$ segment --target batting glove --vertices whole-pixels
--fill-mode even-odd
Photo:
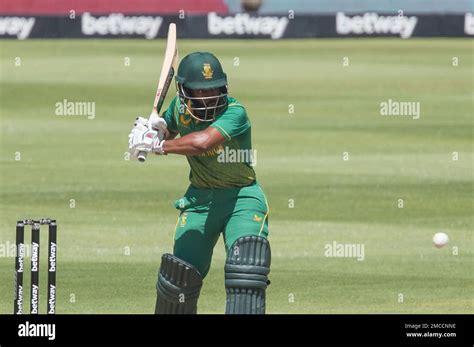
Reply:
[[[139,122],[134,127],[129,135],[129,151],[131,155],[132,159],[137,159],[139,152],[154,152],[158,154],[165,154],[163,148],[164,141],[163,138],[158,131],[150,129],[146,126]]]

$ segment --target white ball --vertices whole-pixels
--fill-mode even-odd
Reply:
[[[448,235],[444,233],[440,232],[438,233],[437,233],[433,236],[433,240],[432,240],[434,244],[437,248],[441,248],[446,245],[449,241]]]

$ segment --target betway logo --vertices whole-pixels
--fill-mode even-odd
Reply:
[[[32,242],[31,265],[31,271],[38,272],[39,250],[39,244],[37,243]]]
[[[472,13],[465,13],[465,20],[464,27],[464,31],[466,35],[474,35],[474,17]]]
[[[23,312],[23,286],[18,286],[18,296],[16,297],[17,301],[16,303],[17,307],[17,312],[20,314],[24,313]]]
[[[51,242],[50,245],[50,251],[49,262],[50,266],[48,270],[49,272],[53,272],[56,271],[56,243]]]
[[[48,310],[48,314],[55,314],[55,310],[56,292],[56,286],[54,285],[50,285],[49,288]]]
[[[282,37],[287,27],[289,20],[287,17],[271,17],[267,16],[261,17],[252,17],[246,13],[242,14],[240,13],[233,16],[221,17],[214,12],[210,12],[208,15],[208,30],[211,35],[217,35],[221,34],[230,35],[236,34],[237,35],[264,35],[269,36],[273,39],[278,39]]]
[[[346,16],[343,12],[338,12],[336,18],[336,29],[337,33],[342,35],[353,34],[365,34],[369,35],[374,34],[391,34],[400,35],[401,38],[407,38],[411,37],[417,23],[417,17],[415,16],[408,17],[404,16],[380,16],[375,13],[366,13],[362,15],[357,15],[352,17]]]
[[[163,17],[141,16],[125,16],[120,13],[114,13],[105,16],[95,17],[86,12],[82,16],[82,33],[85,35],[136,35],[141,35],[148,39],[152,39],[156,37],[163,21]]]
[[[8,35],[9,36],[15,36],[20,40],[28,38],[35,23],[35,18],[31,17],[30,18],[20,17],[0,17],[0,36]]]
[[[18,244],[18,251],[17,249],[18,255],[18,272],[23,272],[24,268],[25,247],[26,246],[22,243],[19,243],[21,244]]]
[[[38,304],[39,296],[38,298],[39,292],[39,287],[36,285],[32,285],[31,292],[31,314],[35,314],[38,313]]]

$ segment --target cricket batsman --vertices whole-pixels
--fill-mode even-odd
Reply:
[[[161,117],[155,116],[148,119],[138,117],[129,136],[129,147],[132,158],[136,159],[141,151],[162,155],[177,154],[186,156],[190,167],[189,185],[183,197],[175,201],[175,207],[179,212],[175,230],[173,254],[166,254],[162,256],[156,287],[157,297],[155,314],[197,314],[197,304],[203,282],[209,270],[214,247],[220,235],[224,237],[227,256],[225,266],[226,314],[265,314],[265,292],[269,283],[268,276],[270,271],[271,255],[268,238],[268,219],[269,209],[264,192],[257,182],[251,155],[236,156],[243,160],[223,159],[222,153],[252,153],[251,138],[251,125],[245,107],[228,95],[227,78],[219,61],[213,54],[206,52],[195,52],[184,57],[179,65],[175,79],[177,94]]]

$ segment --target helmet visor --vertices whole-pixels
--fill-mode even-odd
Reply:
[[[213,121],[227,106],[228,98],[227,86],[210,90],[192,90],[183,86],[182,84],[178,83],[177,89],[179,98],[186,109],[192,117],[200,121],[209,122]],[[196,94],[203,94],[207,96],[196,96]]]

